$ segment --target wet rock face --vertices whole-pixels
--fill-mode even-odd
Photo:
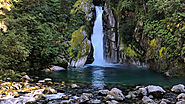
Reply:
[[[113,63],[117,63],[118,61],[117,52],[116,41],[114,28],[116,23],[113,13],[113,10],[112,12],[111,7],[106,4],[105,3],[103,17],[103,22],[104,38],[104,55],[106,56],[104,56],[107,61]]]

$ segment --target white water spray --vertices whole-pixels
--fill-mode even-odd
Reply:
[[[96,11],[96,18],[93,29],[93,33],[91,37],[92,44],[94,48],[94,54],[93,52],[94,62],[93,61],[92,65],[102,66],[106,64],[105,59],[104,61],[103,48],[103,35],[104,37],[103,33],[102,18],[102,16],[103,12],[102,7],[97,6],[95,7]]]

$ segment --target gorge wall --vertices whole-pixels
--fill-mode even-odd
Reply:
[[[162,18],[160,13],[157,14],[153,6],[156,5],[162,5],[160,4],[154,3],[150,0],[146,2],[144,1],[135,1],[117,0],[113,1],[105,0],[79,0],[82,6],[76,6],[81,9],[85,7],[85,14],[91,18],[87,19],[91,25],[88,25],[90,32],[87,33],[87,39],[90,40],[95,19],[95,14],[94,7],[90,6],[92,9],[87,9],[85,5],[90,3],[90,5],[99,5],[103,7],[104,12],[103,17],[104,47],[103,45],[104,51],[104,57],[107,62],[114,63],[124,63],[143,66],[147,66],[148,68],[156,71],[161,73],[165,73],[167,76],[174,75],[172,76],[181,75],[185,75],[185,60],[184,55],[185,55],[184,51],[185,47],[184,42],[184,33],[183,29],[184,21],[180,19],[183,17],[181,9],[173,9],[172,12],[169,13],[165,11],[167,15],[163,15]],[[90,50],[86,55],[85,64],[89,64],[93,62],[93,49],[91,44]],[[173,21],[168,21],[172,14],[178,16],[178,18],[174,17]],[[182,7],[180,1],[178,1],[179,8]],[[175,10],[179,12],[179,14],[175,14]],[[173,3],[173,1],[169,1],[169,3]]]

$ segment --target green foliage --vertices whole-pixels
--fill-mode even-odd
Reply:
[[[66,62],[62,62],[57,59],[57,56],[61,55],[66,55],[65,51],[67,47],[64,42],[71,40],[72,33],[80,27],[87,24],[84,12],[79,12],[74,16],[70,14],[70,10],[73,8],[73,4],[77,1],[75,0],[23,0],[14,4],[15,8],[11,11],[7,13],[8,18],[5,23],[8,27],[8,31],[6,34],[0,32],[0,68],[3,73],[5,70],[10,69],[16,71],[22,71],[39,70],[47,67],[52,64],[58,64],[66,66]]]
[[[134,56],[140,59],[144,59],[143,61],[147,62],[148,65],[151,66],[155,63],[155,67],[153,69],[164,72],[169,70],[173,73],[185,73],[185,58],[184,53],[185,53],[184,49],[185,43],[185,24],[184,1],[182,0],[119,0],[109,1],[105,1],[114,8],[113,10],[116,15],[118,19],[115,17],[116,21],[120,23],[119,30],[119,34],[121,42],[120,43],[125,46],[129,46],[132,49],[138,54],[140,55]],[[126,53],[131,49],[125,47],[125,53]],[[134,53],[131,50],[130,53]],[[125,54],[129,56],[130,54]]]
[[[121,50],[126,56],[133,57],[137,57],[138,56],[136,52],[131,48],[131,45],[129,45],[129,47],[124,46],[123,50]]]
[[[84,33],[86,29],[86,28],[87,27],[83,26],[81,27],[77,30],[73,32],[72,37],[73,38],[69,41],[70,47],[68,49],[69,56],[76,59],[80,58],[87,55],[88,52],[87,51],[91,49],[90,48],[87,43],[86,41],[85,43],[83,42],[85,38],[87,38]],[[83,52],[82,52],[84,49],[84,47],[86,51]]]

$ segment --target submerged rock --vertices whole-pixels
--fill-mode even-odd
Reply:
[[[182,93],[185,92],[185,86],[182,84],[178,84],[180,85],[176,85],[172,87],[171,91],[178,93]]]
[[[114,89],[110,89],[112,90],[108,92],[108,94],[113,96],[115,100],[124,100],[125,98],[123,94],[122,95],[122,91],[117,88],[112,88]]]

